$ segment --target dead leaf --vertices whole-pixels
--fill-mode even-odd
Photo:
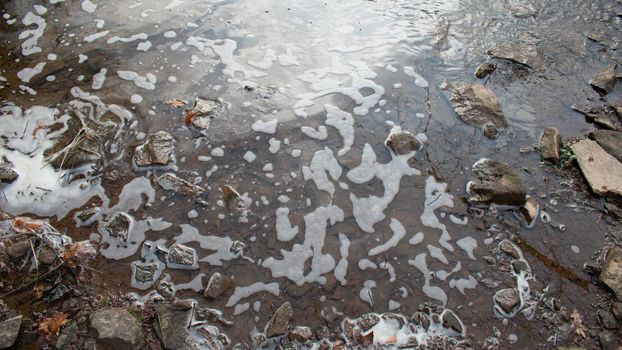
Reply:
[[[43,319],[39,322],[38,329],[40,332],[47,336],[54,335],[58,335],[61,329],[68,321],[68,314],[64,313],[55,313],[53,317]]]
[[[176,99],[173,99],[165,101],[165,103],[170,105],[171,106],[176,108],[184,106],[187,104],[187,101],[175,98]]]
[[[37,220],[26,217],[18,217],[12,220],[12,225],[13,229],[17,232],[22,233],[26,233],[35,232],[39,230],[44,226],[45,222],[41,220]]]
[[[184,122],[186,126],[191,124],[193,120],[199,112],[192,110],[187,110],[185,115]]]
[[[39,285],[34,288],[34,295],[35,299],[41,299],[43,296],[44,287],[41,285]]]
[[[581,316],[576,308],[575,308],[570,316],[572,320],[572,324],[575,329],[575,333],[583,338],[586,338],[586,330],[587,330],[583,324],[582,316]]]

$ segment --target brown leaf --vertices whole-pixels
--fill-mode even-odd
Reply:
[[[185,106],[187,103],[187,101],[175,98],[176,99],[173,99],[165,101],[165,103],[170,105],[171,106],[176,108],[179,107]]]
[[[34,288],[34,295],[35,299],[41,299],[43,296],[44,287],[41,285],[39,285]]]
[[[582,317],[579,313],[577,309],[575,308],[570,316],[572,320],[572,325],[573,325],[575,329],[575,333],[583,338],[586,338],[586,329],[582,322]]]
[[[199,112],[192,110],[187,110],[184,119],[184,123],[186,126],[191,124],[193,120]]]
[[[40,332],[47,336],[54,335],[58,335],[61,329],[68,321],[68,314],[64,313],[55,313],[52,317],[43,319],[39,322],[38,329]]]

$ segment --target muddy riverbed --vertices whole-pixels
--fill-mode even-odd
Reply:
[[[607,283],[600,270],[608,271],[607,251],[620,244],[619,206],[622,190],[619,174],[622,91],[621,83],[622,2],[609,0],[581,1],[454,0],[250,1],[153,0],[149,1],[2,1],[0,69],[1,241],[4,248],[0,292],[6,304],[0,322],[23,316],[14,338],[0,333],[0,344],[17,349],[62,348],[108,348],[112,343],[127,349],[306,348],[554,349],[565,347],[616,349],[620,338],[615,282]],[[45,266],[40,257],[50,234],[93,245],[98,254],[77,260],[75,243],[54,241],[58,259]],[[56,267],[71,281],[67,291],[37,289]],[[40,326],[64,314],[56,333]],[[582,157],[600,143],[606,155]],[[595,130],[610,130],[611,134],[590,136],[598,142],[584,140]],[[108,323],[127,326],[102,335]],[[30,244],[20,243],[20,234],[29,235]],[[590,172],[593,159],[603,166]]]

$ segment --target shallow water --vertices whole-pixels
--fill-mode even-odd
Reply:
[[[518,149],[536,144],[542,128],[555,125],[564,136],[579,136],[594,128],[570,106],[598,96],[586,81],[608,65],[619,61],[620,4],[613,1],[381,1],[190,1],[96,2],[96,10],[77,2],[3,2],[2,41],[2,101],[25,110],[37,105],[73,113],[81,107],[73,101],[98,104],[75,88],[102,100],[99,108],[115,113],[117,152],[106,159],[100,172],[86,174],[90,188],[37,211],[26,194],[23,206],[2,202],[2,209],[12,213],[48,215],[82,239],[98,231],[98,225],[77,229],[72,210],[83,206],[101,206],[103,215],[129,210],[146,239],[168,245],[180,240],[197,250],[201,262],[196,270],[165,269],[175,284],[184,284],[204,272],[203,288],[213,271],[232,277],[239,288],[257,283],[278,283],[278,293],[258,292],[231,304],[226,296],[209,302],[191,289],[177,293],[223,311],[237,326],[224,330],[235,342],[247,342],[252,331],[261,329],[278,305],[290,300],[296,311],[295,324],[336,327],[336,320],[324,316],[332,307],[347,316],[392,310],[411,315],[422,302],[437,300],[458,312],[475,344],[483,345],[495,326],[503,331],[503,348],[548,348],[551,332],[517,314],[506,326],[493,314],[492,297],[496,290],[482,285],[484,277],[501,281],[501,289],[513,286],[513,277],[482,260],[498,245],[485,240],[497,236],[490,225],[504,223],[502,235],[520,234],[539,291],[550,285],[549,294],[587,313],[596,294],[582,282],[590,279],[580,268],[603,244],[607,225],[591,207],[599,205],[585,193],[575,193],[576,185],[540,163],[538,153],[520,154]],[[505,161],[520,170],[532,196],[548,206],[554,223],[566,225],[565,231],[539,221],[532,230],[524,229],[509,211],[496,218],[475,218],[467,212],[465,185],[474,176],[470,166],[483,157]],[[538,54],[530,68],[498,60],[498,70],[485,82],[497,95],[510,126],[494,141],[486,139],[478,128],[464,124],[450,108],[443,81],[475,81],[473,70],[486,59],[485,51],[505,42],[536,46]],[[164,129],[175,137],[175,174],[208,189],[204,204],[160,188],[154,180],[163,170],[135,171],[132,166],[133,148],[143,143],[144,136]],[[141,235],[134,233],[135,244],[126,249],[101,246],[109,260],[100,259],[94,268],[101,270],[101,281],[125,292],[132,291],[130,262],[141,260]],[[173,98],[188,100],[191,107],[196,97],[218,100],[225,106],[202,135],[183,125],[184,111],[164,103]],[[395,125],[427,140],[413,161],[392,155],[383,143]],[[245,223],[223,205],[221,187],[228,184],[252,200]],[[46,23],[41,36],[28,39],[26,18]],[[242,257],[228,251],[229,239],[247,244]],[[588,32],[601,33],[613,42],[608,46],[585,38]],[[125,185],[142,176],[128,190],[127,201],[117,199]],[[247,303],[248,310],[234,316],[234,306]],[[45,66],[28,80],[26,68],[39,67]],[[607,99],[620,102],[619,87]],[[95,112],[88,116],[101,122],[107,117]],[[517,334],[517,343],[508,344],[507,334]],[[189,238],[180,234],[196,229],[199,234]],[[37,128],[20,123],[36,136]],[[171,224],[154,225],[151,217]],[[37,15],[36,4],[48,10]]]

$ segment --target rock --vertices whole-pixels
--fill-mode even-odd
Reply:
[[[11,242],[7,242],[6,247],[6,251],[9,257],[13,259],[17,259],[22,257],[32,249],[30,239],[26,238],[20,238]]]
[[[617,300],[622,302],[622,249],[618,247],[612,247],[607,253],[605,262],[599,275],[599,280],[613,291]]]
[[[476,69],[475,74],[476,78],[481,79],[485,78],[486,77],[494,72],[496,68],[496,64],[489,62],[484,62]]]
[[[379,321],[380,323],[380,318],[375,314],[366,314],[356,319],[356,324],[361,332],[362,333],[366,333],[374,327]]]
[[[286,334],[288,330],[289,326],[289,322],[293,319],[294,315],[293,309],[290,303],[287,302],[278,308],[272,318],[268,322],[265,327],[265,333],[268,338],[277,337]]]
[[[442,317],[442,322],[444,327],[455,331],[460,334],[462,334],[464,329],[463,328],[463,324],[454,312],[450,310],[447,310],[443,312]]]
[[[495,304],[499,306],[506,314],[514,313],[520,305],[520,299],[518,290],[514,288],[510,288],[508,289],[504,289],[499,291],[495,294],[494,299]]]
[[[591,188],[597,194],[603,196],[611,195],[622,196],[622,163],[606,152],[597,142],[590,140],[582,140],[572,145],[571,148],[575,155],[580,168]]]
[[[296,341],[301,343],[305,343],[311,339],[313,335],[312,330],[308,327],[307,327],[298,326],[293,328],[293,329],[289,331],[288,338],[291,341]]]
[[[7,165],[2,164],[4,165],[0,165],[0,183],[11,183],[15,181],[18,177],[19,176],[12,168]]]
[[[156,281],[156,273],[158,270],[158,264],[154,263],[133,262],[131,266],[132,267],[133,275],[134,280],[142,284],[148,283],[151,284]]]
[[[616,335],[613,331],[606,330],[599,333],[599,340],[602,350],[616,350],[617,348],[617,344]]]
[[[248,215],[252,212],[248,209],[252,203],[252,201],[247,200],[241,195],[232,187],[228,185],[222,187],[223,196],[223,200],[230,211],[237,217],[239,222],[248,222]]]
[[[562,145],[562,141],[561,136],[559,132],[556,128],[552,127],[546,127],[543,132],[540,139],[539,146],[542,159],[549,161],[555,164],[559,163],[561,156],[560,154]]]
[[[529,265],[526,261],[522,259],[517,259],[519,260],[512,260],[511,264],[513,271],[517,274],[525,273],[529,273],[531,269]]]
[[[204,193],[205,189],[199,186],[192,184],[187,181],[182,179],[171,173],[165,173],[158,178],[158,183],[163,189],[173,191],[177,193],[189,196],[196,197]]]
[[[52,265],[55,261],[57,257],[57,253],[52,249],[46,245],[47,246],[43,246],[37,254],[37,257],[40,262],[47,265]]]
[[[22,322],[22,316],[20,315],[0,322],[0,349],[6,349],[12,347],[16,340],[19,334]]]
[[[400,131],[396,132],[393,132],[390,134],[384,144],[396,155],[406,155],[418,150],[421,148],[421,144],[419,140],[411,133],[407,131]]]
[[[513,44],[506,43],[496,46],[495,48],[489,49],[486,53],[490,56],[496,58],[508,60],[517,63],[533,68],[535,64],[535,61],[538,55],[535,46],[531,45]]]
[[[221,106],[220,102],[216,101],[198,98],[196,98],[195,103],[193,110],[194,111],[201,114],[210,115],[216,110],[221,107]]]
[[[480,205],[488,205],[494,203],[499,205],[520,206],[524,204],[526,200],[526,188],[521,177],[507,164],[487,159],[482,159],[474,164],[473,170],[479,178],[475,181],[471,181],[467,186],[467,191],[471,196],[468,200],[471,204]]]
[[[91,328],[94,330],[97,341],[97,348],[105,350],[123,350],[146,349],[145,340],[141,320],[134,316],[127,310],[123,308],[108,308],[97,310],[91,314],[89,318]]]
[[[598,313],[600,319],[603,326],[607,329],[614,330],[618,328],[619,324],[612,312],[609,310],[600,309]]]
[[[507,121],[501,110],[498,100],[494,92],[485,86],[480,84],[460,83],[456,83],[452,85],[453,90],[450,102],[455,111],[464,122],[471,125],[482,126],[489,124],[498,129],[507,127]]]
[[[57,340],[55,345],[57,349],[65,349],[69,348],[70,344],[77,340],[78,327],[76,322],[72,322],[69,326],[63,328]]]
[[[615,66],[611,66],[609,67],[592,78],[589,82],[593,89],[602,95],[607,95],[614,88],[616,83]]]
[[[169,252],[167,256],[167,267],[171,268],[184,269],[198,269],[198,257],[196,252],[193,248],[177,243],[169,247]]]
[[[174,140],[170,134],[164,131],[160,131],[150,135],[146,142],[143,145],[136,147],[133,159],[136,166],[140,167],[155,166],[162,166],[169,165],[173,160],[173,155],[172,157]]]
[[[108,233],[112,237],[114,237],[123,242],[127,242],[131,231],[133,220],[129,215],[123,212],[116,212],[112,217],[112,218],[103,225],[103,230]]]
[[[584,114],[587,119],[591,122],[600,127],[611,130],[617,130],[622,127],[622,124],[618,116],[615,108],[607,104],[603,103],[595,103],[582,107],[575,105],[572,106],[572,109],[580,113]]]
[[[427,331],[431,323],[429,318],[424,312],[418,311],[411,316],[411,321],[416,325],[420,325]]]
[[[216,272],[210,278],[207,284],[206,288],[204,292],[204,296],[208,298],[215,299],[217,298],[225,292],[232,286],[232,282],[230,278],[222,276],[220,273]]]
[[[622,303],[620,302],[613,302],[611,306],[611,311],[615,318],[619,320],[622,320]]]
[[[526,222],[527,226],[531,227],[535,222],[539,215],[539,206],[536,199],[528,195],[526,198],[525,204],[519,209],[519,211],[522,217]]]
[[[185,349],[186,344],[186,340],[190,334],[188,328],[192,319],[193,310],[192,303],[185,301],[181,301],[171,305],[161,305],[156,308],[157,318],[157,325],[156,330],[163,344],[166,349]]]
[[[498,129],[493,125],[490,123],[488,123],[484,125],[482,130],[484,135],[485,136],[489,139],[493,140],[497,138],[499,133]]]
[[[595,141],[608,153],[614,157],[619,161],[622,162],[622,132],[609,130],[597,130],[589,134],[590,139]]]

